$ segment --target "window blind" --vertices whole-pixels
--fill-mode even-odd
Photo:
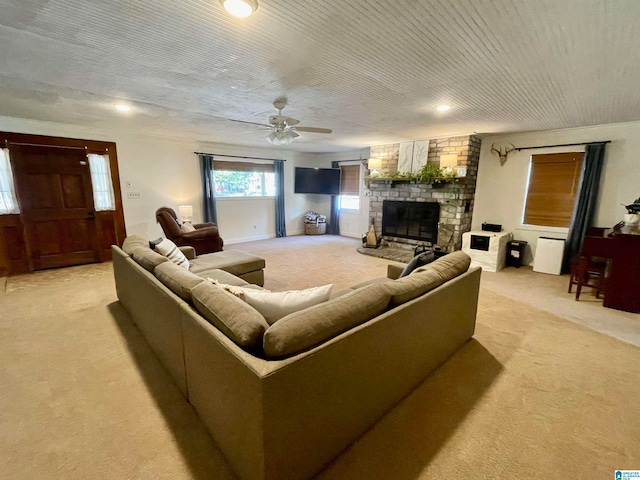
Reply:
[[[523,223],[533,225],[557,227],[569,227],[580,179],[583,157],[583,152],[574,152],[571,153],[532,155],[530,177]]]
[[[344,165],[340,167],[341,169],[341,176],[340,195],[359,195],[360,167],[360,165]]]
[[[223,171],[250,172],[274,173],[274,167],[272,163],[256,163],[248,162],[226,161],[222,161],[214,160],[214,170]]]

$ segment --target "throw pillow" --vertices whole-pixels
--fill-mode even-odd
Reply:
[[[175,244],[171,240],[167,239],[163,239],[160,243],[156,245],[155,250],[159,253],[167,258],[174,263],[188,270],[189,270],[189,262],[186,257]]]
[[[333,284],[301,290],[296,290],[280,292],[272,292],[268,290],[222,284],[215,280],[208,278],[209,281],[219,286],[230,293],[242,299],[259,312],[260,312],[270,325],[274,324],[278,320],[290,314],[307,308],[329,300]]]
[[[149,247],[153,250],[155,250],[155,247],[164,239],[161,237],[157,238],[159,239],[149,241]]]
[[[182,233],[188,233],[196,231],[195,227],[189,222],[184,222],[181,226],[180,228]]]
[[[435,260],[435,253],[431,250],[417,255],[409,262],[400,275],[401,278],[408,275],[416,269],[431,262]]]

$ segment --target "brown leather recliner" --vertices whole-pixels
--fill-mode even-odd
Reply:
[[[191,246],[195,248],[197,255],[215,252],[223,250],[223,240],[220,236],[217,226],[213,223],[209,223],[194,224],[195,231],[187,233],[182,231],[174,210],[168,207],[161,207],[156,212],[156,217],[157,221],[161,226],[166,237],[179,246]]]

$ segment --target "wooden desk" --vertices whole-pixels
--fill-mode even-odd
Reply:
[[[589,251],[589,255],[600,256],[611,259],[610,271],[605,284],[603,305],[606,307],[634,313],[640,313],[640,228],[624,228],[614,236],[598,237],[591,236],[585,237],[585,242],[583,248]]]

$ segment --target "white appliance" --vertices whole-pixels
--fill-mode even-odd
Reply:
[[[553,238],[549,237],[539,237],[537,243],[533,267],[533,271],[543,273],[558,275],[560,275],[562,266],[565,243],[564,239]]]
[[[471,256],[471,266],[480,266],[485,271],[497,272],[503,268],[505,264],[508,244],[513,238],[511,233],[506,232],[476,231],[464,232],[462,238],[462,251]]]

